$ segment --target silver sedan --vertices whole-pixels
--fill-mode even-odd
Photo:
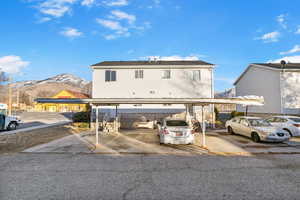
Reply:
[[[281,142],[289,140],[290,137],[288,132],[280,128],[272,126],[270,123],[265,120],[261,118],[255,117],[236,117],[226,122],[226,127],[229,133],[233,134],[235,133],[249,137],[255,142],[265,141],[276,142]]]
[[[185,120],[171,119],[164,119],[162,123],[158,123],[158,134],[160,138],[160,144],[193,144],[194,142],[194,133]]]

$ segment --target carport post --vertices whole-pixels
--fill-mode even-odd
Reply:
[[[206,129],[205,118],[204,109],[204,105],[202,105],[202,147],[206,147],[206,140],[205,142],[206,137],[205,133]]]
[[[98,106],[96,106],[96,145],[99,145],[99,113]]]
[[[93,126],[93,108],[94,110],[93,104],[90,104],[90,130],[92,130]]]

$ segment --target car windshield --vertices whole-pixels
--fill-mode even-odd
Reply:
[[[271,126],[271,124],[267,121],[263,119],[248,119],[248,120],[252,127],[253,126],[260,126],[258,127],[263,126]]]
[[[1,114],[5,115],[7,112],[7,110],[5,109],[0,109],[0,114]]]
[[[300,122],[300,118],[288,118],[291,120],[295,122]]]
[[[188,126],[187,122],[182,120],[169,120],[171,121],[166,121],[166,125],[169,126]]]

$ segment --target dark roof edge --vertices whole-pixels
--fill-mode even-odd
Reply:
[[[184,65],[190,63],[190,65],[210,65],[214,66],[216,64],[212,64],[201,60],[190,61],[184,60],[164,61],[147,61],[143,60],[145,61],[105,61],[101,62],[91,65],[91,67],[102,66],[118,66],[137,65],[162,65],[166,64],[166,65],[170,64],[175,65]]]
[[[236,85],[245,74],[247,73],[251,66],[255,66],[260,67],[271,70],[277,70],[274,68],[263,65],[260,64],[262,63],[250,63],[248,66],[236,80],[233,84],[234,85]]]

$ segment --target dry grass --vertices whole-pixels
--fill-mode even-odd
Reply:
[[[3,153],[13,153],[20,152],[28,148],[38,145],[50,142],[54,140],[59,139],[66,136],[79,133],[79,130],[75,129],[72,126],[68,125],[64,125],[66,126],[61,126],[45,128],[41,129],[33,130],[28,132],[18,133],[17,135],[11,136],[10,137],[6,142],[1,142],[0,145],[0,154]]]

